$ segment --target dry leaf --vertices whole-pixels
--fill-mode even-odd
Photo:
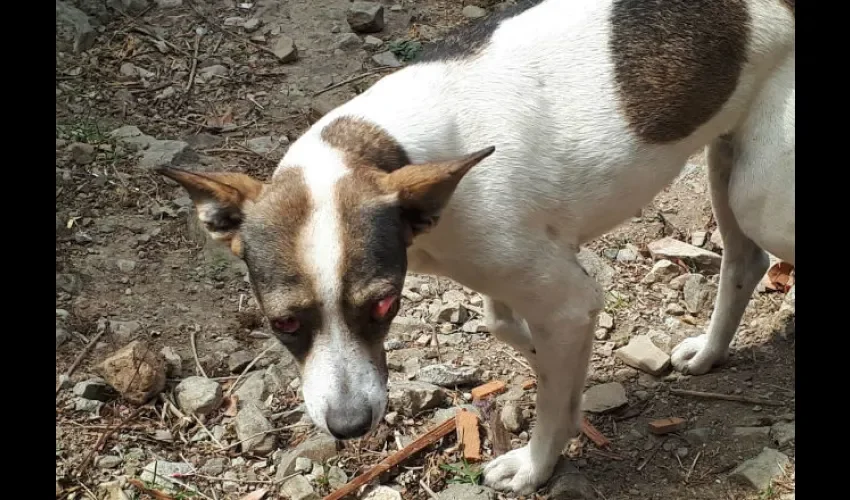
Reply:
[[[265,496],[268,490],[264,488],[252,492],[240,498],[240,500],[262,500]]]
[[[238,396],[234,395],[231,395],[225,398],[224,397],[223,406],[224,410],[223,411],[224,415],[228,417],[235,417],[237,413],[238,407]]]
[[[786,293],[790,290],[794,283],[794,278],[791,273],[793,272],[794,266],[789,263],[780,261],[772,266],[767,273],[767,279],[766,288]]]

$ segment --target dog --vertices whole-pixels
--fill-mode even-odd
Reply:
[[[275,335],[299,362],[307,411],[317,427],[341,440],[363,436],[378,424],[387,407],[387,371],[383,342],[397,310],[407,271],[448,277],[482,294],[490,333],[520,351],[538,374],[537,423],[528,445],[500,456],[484,467],[485,484],[500,490],[529,495],[549,479],[567,441],[578,434],[582,398],[597,315],[605,303],[600,288],[576,260],[580,246],[612,229],[651,201],[680,172],[690,155],[706,147],[712,205],[724,244],[719,290],[708,333],[677,345],[671,359],[676,370],[701,375],[723,361],[753,289],[768,267],[767,251],[792,264],[795,254],[795,6],[793,0],[548,0],[522,3],[452,34],[408,66],[380,79],[371,88],[322,117],[292,144],[267,183],[240,173],[196,173],[166,167],[159,171],[188,190],[204,227],[246,262],[254,294]]]

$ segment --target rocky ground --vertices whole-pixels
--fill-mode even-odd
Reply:
[[[62,0],[57,2],[56,101],[56,498],[161,499],[321,498],[464,408],[481,417],[484,460],[525,443],[535,420],[533,375],[515,351],[491,338],[482,322],[480,296],[447,280],[413,275],[408,278],[403,309],[387,341],[391,407],[382,426],[363,440],[341,444],[314,431],[300,404],[298,373],[290,357],[267,333],[244,279],[245,267],[199,232],[186,193],[151,173],[150,167],[167,163],[197,170],[232,170],[267,177],[290,143],[315,119],[413,57],[424,43],[439,38],[451,27],[501,8],[509,2],[428,0],[367,3],[345,1]],[[565,460],[538,499],[794,499],[794,291],[787,292],[788,271],[779,263],[754,295],[727,365],[703,377],[685,377],[669,371],[669,349],[706,326],[715,294],[721,243],[711,216],[702,157],[694,157],[680,179],[631,220],[585,248],[582,261],[604,286],[609,300],[600,318],[584,406],[590,421],[612,444],[601,449],[582,435],[564,451]],[[378,478],[361,496],[372,499],[484,499],[506,497],[479,486],[479,464],[463,461],[453,433]],[[506,383],[506,392],[472,403],[471,388],[493,379]],[[749,401],[705,399],[681,391],[711,392]],[[671,429],[653,421],[670,418]]]

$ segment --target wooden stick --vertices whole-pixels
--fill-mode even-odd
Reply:
[[[84,459],[78,469],[77,476],[81,477],[88,467],[93,457],[95,452],[99,450],[110,436],[122,428],[139,414],[145,406],[139,406],[118,424],[102,434],[93,447],[84,458]]]
[[[311,97],[315,97],[324,93],[364,78],[378,74],[382,71],[388,69],[394,69],[394,67],[388,66],[381,66],[371,71],[361,74],[352,77],[332,85],[313,93]]]
[[[196,366],[197,369],[201,376],[207,379],[207,375],[204,370],[200,362],[197,350],[195,338],[196,332],[194,329],[190,333],[190,344]]]
[[[103,328],[85,347],[78,355],[63,376],[69,378],[78,367],[87,354],[88,354],[98,341],[106,332],[110,330],[110,324],[107,318]],[[60,381],[57,383],[56,390],[57,397],[61,388],[61,381],[62,377],[60,375]]]
[[[582,423],[581,427],[582,433],[590,439],[597,447],[602,448],[610,446],[611,442],[601,432],[596,429],[586,417],[582,417]]]
[[[719,393],[688,390],[671,388],[670,391],[673,394],[683,396],[689,396],[701,398],[739,402],[753,404],[769,406],[783,406],[784,403],[772,400],[735,395],[731,395]]]
[[[456,429],[456,422],[455,417],[451,417],[425,434],[418,438],[407,446],[386,458],[365,473],[355,478],[327,496],[322,500],[339,500],[353,493],[360,487],[404,461],[414,454],[433,444],[440,439]]]

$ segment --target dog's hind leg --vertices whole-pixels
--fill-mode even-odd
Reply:
[[[695,375],[704,374],[727,357],[728,350],[754,289],[768,268],[769,260],[764,249],[793,264],[795,252],[794,82],[794,59],[793,52],[759,94],[748,117],[730,137],[717,139],[708,147],[708,167],[713,209],[724,244],[718,295],[707,334],[685,340],[673,350],[671,360],[676,370]]]
[[[530,332],[525,321],[521,318],[505,303],[485,295],[484,300],[485,323],[493,336],[511,346],[522,354],[536,372],[536,358]]]
[[[593,330],[598,312],[603,307],[603,296],[596,282],[584,272],[573,254],[566,259],[560,253],[557,258],[535,263],[547,271],[545,283],[530,281],[534,286],[515,291],[515,295],[506,301],[516,313],[526,318],[535,354],[538,385],[537,400],[537,423],[529,444],[499,457],[484,468],[485,484],[495,488],[528,495],[548,480],[568,440],[576,436],[579,430],[582,392],[592,349]]]

